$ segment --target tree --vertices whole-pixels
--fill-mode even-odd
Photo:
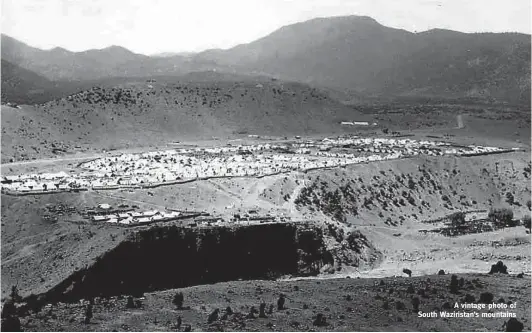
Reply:
[[[451,278],[450,288],[450,292],[454,294],[458,293],[459,284],[458,279],[456,275],[452,275]]]
[[[3,319],[7,318],[11,316],[15,316],[17,313],[17,309],[14,301],[12,298],[8,298],[5,302],[3,306],[1,314],[1,318]]]
[[[492,207],[488,215],[488,219],[492,221],[496,226],[500,227],[504,227],[511,224],[513,219],[513,212],[511,209],[505,208],[497,208],[493,209]]]
[[[174,297],[172,302],[178,309],[182,309],[184,301],[184,296],[182,292],[178,292]]]
[[[93,305],[89,303],[85,311],[85,316],[84,320],[85,324],[91,323],[90,322],[91,318],[92,320],[93,314]]]
[[[15,286],[12,286],[10,296],[11,300],[12,298],[14,302],[21,302],[22,300],[22,298],[19,294],[18,288],[15,284]]]
[[[450,218],[452,226],[456,228],[459,227],[463,227],[465,224],[465,213],[461,212],[456,212],[452,214],[451,214]]]

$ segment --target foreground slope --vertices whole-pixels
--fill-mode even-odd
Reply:
[[[482,314],[487,315],[514,313],[517,320],[524,324],[524,331],[530,331],[530,277],[519,278],[514,275],[461,274],[457,277],[464,280],[464,285],[455,295],[449,291],[451,276],[439,275],[411,278],[356,279],[314,280],[273,282],[269,281],[239,281],[186,288],[146,294],[140,301],[141,308],[127,308],[127,299],[114,297],[108,299],[96,298],[93,308],[93,317],[87,325],[83,323],[87,302],[68,304],[63,303],[46,306],[43,311],[21,318],[24,329],[35,331],[56,331],[60,330],[77,331],[182,331],[189,325],[193,331],[498,331],[509,318],[499,317],[481,318]],[[462,303],[465,298],[478,302],[482,293],[492,293],[495,302],[516,305],[516,309],[474,310],[449,309],[455,302]],[[420,318],[412,305],[415,298],[420,299],[419,310],[428,314],[432,311],[454,313],[479,314],[479,318]],[[253,306],[257,310],[262,302],[266,303],[266,312],[272,305],[273,311],[261,319],[258,315],[248,316]],[[171,303],[176,292],[183,292],[185,309],[179,310]],[[287,296],[284,310],[277,310],[276,301],[281,293]],[[319,313],[326,318],[326,324],[318,326],[313,324]],[[207,318],[216,309],[220,310],[219,317],[210,323]],[[177,326],[179,316],[182,322],[181,327]],[[226,314],[228,306],[233,314]]]

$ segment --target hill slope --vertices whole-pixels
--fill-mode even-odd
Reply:
[[[2,101],[7,101],[19,103],[23,102],[33,101],[32,97],[35,95],[42,94],[44,90],[53,87],[53,83],[45,78],[35,73],[20,67],[2,59],[1,61],[2,97]]]
[[[2,108],[2,160],[17,160],[40,156],[51,156],[53,149],[72,149],[74,144],[91,149],[163,144],[180,139],[210,139],[214,136],[223,137],[252,134],[285,135],[319,133],[329,133],[340,130],[340,121],[350,119],[367,119],[354,110],[331,99],[320,91],[298,83],[240,81],[216,81],[199,79],[194,82],[153,83],[139,82],[125,84],[114,88],[96,87],[62,99],[54,100],[38,106],[25,106],[20,109]]]
[[[226,51],[208,51],[197,55],[226,65],[231,65],[238,69],[262,72],[288,79],[341,88],[349,88],[370,94],[401,95],[435,95],[447,97],[478,97],[511,101],[528,102],[530,98],[530,35],[514,33],[497,33],[469,34],[446,30],[431,30],[419,34],[386,27],[367,17],[348,16],[344,17],[321,18],[286,26],[265,37],[251,43],[237,46]]]
[[[9,36],[2,34],[2,59],[39,74],[50,80],[58,81],[65,80],[83,81],[88,80],[104,79],[114,77],[139,77],[159,75],[178,75],[192,71],[210,69],[214,66],[208,62],[200,62],[190,57],[179,55],[172,55],[168,57],[154,57],[138,54],[119,46],[112,46],[102,49],[93,49],[81,52],[72,52],[59,47],[49,50],[43,50],[32,47]]]

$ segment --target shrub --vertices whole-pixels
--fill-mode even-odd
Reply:
[[[515,318],[511,318],[507,321],[509,322],[505,322],[506,330],[508,332],[520,332],[524,329],[524,325],[520,321]]]
[[[184,297],[182,292],[178,292],[174,297],[172,302],[178,309],[182,309],[184,300]]]
[[[508,274],[506,265],[504,265],[502,261],[498,261],[497,264],[492,265],[489,274],[497,273]]]
[[[512,193],[508,192],[506,194],[506,201],[509,205],[513,205],[514,203],[514,197]]]
[[[480,294],[479,303],[481,303],[488,304],[493,302],[494,296],[492,293],[488,292],[485,292]]]
[[[326,318],[322,313],[318,313],[316,316],[316,317],[313,322],[313,325],[316,326],[320,327],[327,326],[327,322]]]
[[[84,322],[86,324],[90,323],[91,318],[92,320],[93,314],[93,305],[91,304],[89,304],[86,309],[85,311],[85,315]]]
[[[414,297],[413,299],[412,297],[412,302],[413,310],[414,312],[418,312],[419,311],[420,299],[418,297]]]
[[[134,300],[132,296],[128,296],[127,299],[126,308],[131,309],[135,308],[136,306]]]
[[[456,275],[452,275],[451,279],[450,288],[450,292],[455,294],[458,293],[459,284],[458,279]]]

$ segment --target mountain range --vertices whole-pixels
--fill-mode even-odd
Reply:
[[[167,54],[152,56],[137,54],[119,46],[112,46],[104,49],[73,52],[60,48],[41,50],[27,45],[7,35],[2,35],[2,72],[19,73],[18,93],[35,90],[35,85],[48,85],[45,80],[57,82],[77,82],[123,77],[179,76],[196,71],[216,71],[236,74],[259,75],[300,82],[329,89],[346,90],[372,97],[387,96],[416,96],[446,98],[474,98],[489,101],[530,104],[530,66],[531,44],[530,35],[517,33],[467,33],[438,29],[417,33],[386,27],[369,17],[345,16],[343,17],[320,18],[285,26],[260,39],[225,50],[216,49],[193,54]],[[2,99],[9,99],[12,95],[2,93]],[[34,79],[30,79],[29,71],[35,73]],[[2,75],[2,85],[6,84]]]

